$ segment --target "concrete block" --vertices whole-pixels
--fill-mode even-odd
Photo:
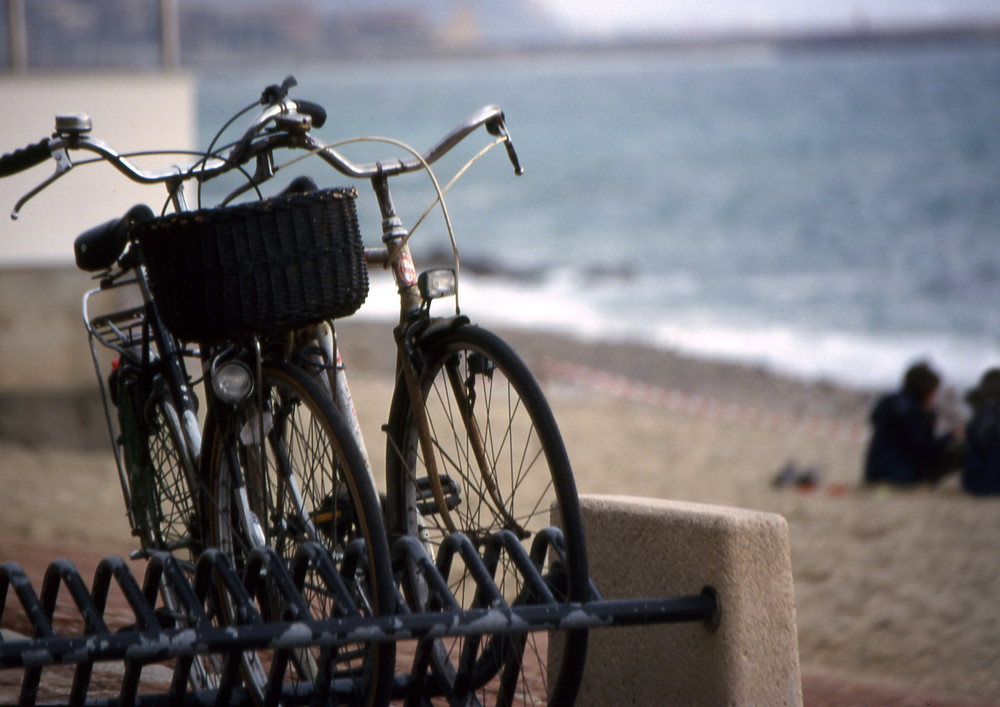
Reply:
[[[702,624],[671,624],[591,630],[586,668],[577,705],[802,705],[802,696],[787,522],[781,516],[733,508],[619,496],[587,496],[581,497],[591,575],[604,599],[695,595],[709,584],[718,591],[722,608],[721,623],[711,632]]]

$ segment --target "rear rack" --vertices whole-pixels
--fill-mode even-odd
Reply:
[[[125,355],[129,349],[141,342],[145,323],[145,306],[139,306],[98,316],[87,319],[85,314],[85,324],[89,334],[106,347]]]
[[[187,688],[194,655],[217,654],[222,665],[230,667],[243,651],[271,650],[278,666],[295,650],[307,646],[336,647],[367,641],[393,642],[447,636],[502,636],[547,630],[573,630],[655,623],[702,622],[710,631],[718,624],[721,608],[717,594],[708,586],[695,596],[604,601],[594,588],[587,602],[559,602],[547,588],[559,584],[541,575],[525,552],[510,554],[528,586],[536,588],[534,603],[507,605],[494,585],[478,584],[485,604],[462,610],[453,608],[412,613],[399,596],[399,610],[393,615],[370,617],[356,615],[318,620],[308,617],[291,621],[261,622],[251,599],[255,582],[264,581],[291,603],[303,606],[301,593],[290,577],[304,576],[302,562],[333,563],[318,545],[305,544],[289,570],[270,547],[251,552],[243,581],[227,557],[217,549],[204,552],[193,569],[197,579],[192,587],[180,562],[168,553],[152,553],[141,588],[123,559],[111,556],[100,563],[90,592],[69,560],[57,560],[48,567],[39,600],[22,569],[12,562],[0,566],[0,621],[4,621],[12,591],[35,636],[4,636],[0,641],[0,670],[21,670],[20,704],[36,704],[43,675],[59,666],[76,665],[72,698],[81,705],[243,704],[248,696],[238,670],[223,668],[218,686],[202,691]],[[474,576],[490,577],[485,565],[468,538],[457,533],[446,540],[436,566],[418,540],[406,536],[393,545],[394,566],[414,566],[444,607],[458,607],[439,569],[458,559],[471,569]],[[224,587],[245,622],[220,628],[206,618],[209,587]],[[338,683],[282,686],[282,701],[308,703],[317,697],[335,698],[353,688]],[[62,587],[70,594],[84,631],[73,635],[56,635],[52,625],[57,597]],[[154,606],[160,584],[170,584],[181,599],[188,625],[161,627],[162,612]],[[134,623],[111,634],[104,617],[109,591],[117,585],[134,612]],[[92,674],[97,663],[116,663],[123,668],[117,696],[90,697]],[[394,698],[430,697],[434,682],[416,669],[395,675]],[[562,535],[554,527],[540,533],[530,555],[559,550]],[[348,591],[336,570],[319,572],[334,597]],[[282,670],[269,674],[269,683],[280,686],[285,677]],[[496,539],[505,548],[519,543],[513,535]],[[359,561],[363,550],[358,542],[347,550]],[[0,671],[0,698],[3,685],[13,685]],[[464,683],[459,675],[449,691]],[[157,664],[173,660],[172,668]]]
[[[138,528],[136,520],[131,511],[132,503],[128,473],[123,459],[119,441],[120,431],[105,372],[102,368],[102,358],[107,365],[107,355],[100,352],[104,349],[109,349],[123,359],[140,363],[144,354],[144,343],[149,344],[149,334],[146,324],[146,304],[122,308],[114,307],[113,312],[91,315],[92,301],[97,294],[107,298],[115,298],[115,293],[130,286],[138,293],[140,285],[136,278],[121,279],[105,278],[99,288],[86,292],[82,300],[82,316],[87,332],[92,362],[101,394],[102,405],[119,476],[125,506],[129,511],[129,519],[132,529]],[[111,360],[111,371],[119,363]],[[112,306],[118,303],[103,303]]]
[[[113,311],[91,315],[92,301],[99,294],[110,300],[116,296],[112,293],[126,291],[131,286],[137,296],[140,291],[140,284],[135,276],[126,279],[118,279],[104,278],[99,289],[93,289],[85,293],[82,302],[83,321],[91,340],[92,347],[95,340],[105,347],[127,356],[129,349],[141,344],[146,316],[145,305],[140,303],[135,306],[115,307],[112,300]],[[116,295],[120,298],[124,295]]]

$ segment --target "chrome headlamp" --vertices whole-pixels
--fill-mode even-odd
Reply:
[[[425,302],[438,298],[455,295],[457,284],[455,270],[448,268],[429,270],[421,273],[418,279],[418,287],[422,297]]]
[[[239,361],[228,361],[216,367],[213,372],[211,384],[215,395],[221,400],[227,403],[234,404],[243,402],[251,395],[254,385],[254,377],[248,366]]]

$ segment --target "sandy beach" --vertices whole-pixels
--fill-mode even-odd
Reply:
[[[540,379],[560,423],[581,493],[637,495],[748,508],[781,514],[789,523],[800,651],[808,704],[849,704],[809,698],[822,680],[851,680],[907,689],[922,700],[890,704],[1000,704],[1000,617],[996,597],[1000,596],[1000,501],[968,498],[953,484],[909,491],[862,488],[858,481],[873,393],[780,378],[758,369],[696,361],[636,346],[597,345],[523,332],[504,332]],[[120,555],[132,548],[110,451],[39,448],[0,440],[0,483],[4,500],[0,521],[0,555],[9,555],[25,541],[62,546],[82,546]],[[357,404],[376,469],[382,458],[380,425],[388,408],[393,352],[388,328],[350,320],[339,327]],[[771,481],[788,462],[816,470],[820,482],[812,487],[775,487]]]

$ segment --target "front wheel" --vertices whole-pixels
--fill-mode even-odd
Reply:
[[[211,543],[231,556],[239,569],[254,546],[268,544],[290,565],[304,543],[320,544],[341,572],[350,553],[348,547],[363,541],[363,558],[356,569],[344,576],[354,604],[366,616],[390,612],[396,603],[388,550],[377,494],[344,420],[313,379],[301,369],[282,363],[264,364],[259,388],[245,403],[223,415],[210,417],[206,427],[203,472],[208,480],[207,502]],[[310,683],[330,678],[335,695],[353,704],[372,705],[387,703],[393,675],[394,644],[374,642],[340,647],[331,666],[326,650],[308,648],[294,651],[285,682]],[[312,565],[302,584],[302,596],[315,620],[343,616],[344,609],[321,576],[319,568]],[[252,696],[262,700],[271,657],[263,652],[245,654],[243,668]],[[280,618],[283,606],[273,597],[256,597],[263,618]],[[231,621],[236,610],[222,597],[222,614]]]
[[[388,427],[387,486],[390,533],[404,533],[421,538],[433,558],[447,535],[456,530],[468,536],[482,553],[491,535],[501,530],[511,531],[529,549],[541,530],[555,524],[551,508],[557,504],[565,542],[565,564],[548,551],[541,570],[557,595],[569,601],[586,601],[589,583],[582,517],[570,463],[557,425],[539,386],[519,357],[501,339],[477,326],[461,325],[420,338],[415,356],[421,409],[415,410],[406,384],[398,380]],[[432,669],[445,693],[460,685],[470,685],[482,703],[571,704],[579,688],[586,648],[586,631],[530,633],[520,637],[484,637],[480,647],[463,638],[438,641],[433,650]],[[532,601],[521,575],[514,570],[510,557],[500,552],[493,578],[509,605]],[[451,573],[448,584],[463,609],[475,605],[475,586],[468,573]],[[403,583],[408,600],[420,611],[428,601],[418,577],[408,572]],[[561,664],[549,664],[549,640],[563,644]]]

